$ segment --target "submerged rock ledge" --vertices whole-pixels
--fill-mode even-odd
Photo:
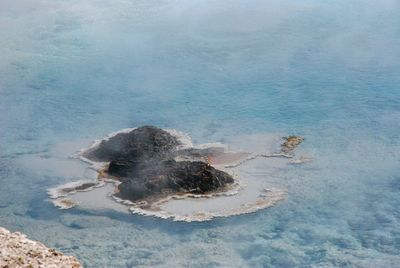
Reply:
[[[0,267],[37,267],[72,268],[77,268],[82,267],[76,258],[71,256],[66,256],[54,249],[49,248],[42,244],[42,243],[30,240],[24,235],[18,232],[13,233],[4,228],[0,227]]]
[[[78,205],[82,207],[88,206],[97,209],[109,208],[136,214],[172,219],[178,221],[205,221],[217,217],[224,217],[254,212],[274,205],[285,197],[287,193],[286,189],[269,184],[257,177],[256,173],[246,171],[241,169],[249,164],[264,165],[271,168],[293,163],[300,164],[307,162],[312,159],[304,156],[296,157],[294,151],[304,138],[296,136],[283,137],[276,135],[259,140],[254,147],[231,151],[227,145],[217,143],[194,146],[189,136],[175,130],[164,130],[150,125],[137,128],[126,129],[113,133],[102,139],[95,141],[93,145],[78,152],[74,157],[90,164],[90,168],[98,172],[97,179],[72,182],[47,190],[54,205],[62,209],[67,209]],[[114,202],[108,203],[110,199],[119,203],[118,207]],[[251,142],[245,138],[241,142]]]

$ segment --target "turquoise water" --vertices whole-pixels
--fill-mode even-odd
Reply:
[[[148,0],[144,1],[58,0],[23,1],[1,0],[0,9],[0,226],[20,231],[51,246],[78,257],[86,267],[190,266],[199,267],[400,267],[400,4],[397,0],[368,1],[287,1],[198,1]],[[288,190],[288,197],[276,206],[253,214],[221,219],[203,223],[181,223],[109,211],[57,210],[47,200],[46,188],[65,182],[67,177],[32,169],[25,160],[32,156],[47,157],[54,146],[67,142],[96,139],[116,130],[144,124],[177,129],[189,133],[197,143],[221,141],[236,135],[263,133],[298,134],[307,138],[301,149],[313,154],[314,160],[303,166],[280,171],[276,176]]]

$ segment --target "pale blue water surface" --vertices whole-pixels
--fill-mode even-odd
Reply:
[[[303,0],[294,1],[172,0],[30,0],[24,1],[0,0],[0,226],[20,231],[66,253],[77,256],[86,267],[171,267],[175,266],[206,267],[400,267],[400,2],[396,0],[335,0],[331,1]],[[313,162],[275,174],[288,189],[288,197],[276,206],[253,214],[221,219],[203,223],[185,223],[108,211],[99,212],[76,209],[60,211],[47,201],[46,188],[65,182],[64,177],[42,171],[33,172],[26,160],[31,156],[45,157],[56,144],[99,138],[110,132],[144,124],[151,124],[187,132],[198,142],[222,141],[236,135],[262,133],[299,134],[307,139],[301,148],[314,156]]]

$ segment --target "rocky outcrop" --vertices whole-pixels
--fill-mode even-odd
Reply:
[[[168,194],[205,194],[222,190],[229,184],[234,182],[233,178],[227,173],[211,166],[207,161],[208,149],[197,149],[189,150],[180,148],[180,143],[177,138],[172,135],[168,132],[152,126],[145,126],[133,130],[127,133],[120,133],[107,140],[103,140],[98,146],[86,152],[84,157],[93,161],[100,161],[109,162],[107,173],[122,183],[118,185],[117,197],[134,201],[147,200],[162,197]]]
[[[292,135],[290,136],[282,138],[284,139],[284,143],[281,145],[281,149],[283,153],[287,154],[291,154],[304,140],[304,138],[297,136]]]
[[[66,256],[56,250],[47,247],[41,243],[27,239],[26,236],[18,232],[12,233],[6,229],[0,227],[0,267],[3,268],[26,267],[43,267],[66,268],[77,268],[82,267],[75,257],[70,256]]]
[[[85,153],[85,157],[97,162],[101,161],[105,162],[122,161],[127,161],[131,162],[148,160],[154,158],[162,158],[174,151],[179,144],[179,140],[166,131],[156,127],[150,126],[142,126],[144,127],[137,128],[127,133],[120,133],[106,140],[104,140],[95,148]]]
[[[89,168],[98,172],[82,180],[71,182],[48,190],[52,203],[63,210],[77,206],[87,209],[115,209],[122,212],[130,211],[135,214],[160,217],[165,219],[170,218],[176,221],[205,221],[217,217],[224,217],[254,212],[274,205],[286,196],[286,189],[267,185],[267,180],[261,180],[261,175],[270,176],[275,169],[280,169],[289,164],[301,164],[312,160],[307,156],[296,156],[295,151],[304,139],[298,136],[283,137],[276,135],[244,135],[227,144],[215,143],[194,145],[188,135],[173,129],[165,130],[150,126],[146,126],[135,129],[129,128],[120,130],[94,142],[91,146],[76,153],[74,157],[92,165]],[[117,201],[120,205],[110,202],[111,199]],[[252,165],[244,165],[249,161],[253,161]]]
[[[122,179],[123,182],[118,186],[119,192],[115,196],[133,201],[172,194],[181,193],[204,194],[219,190],[229,183],[233,183],[233,178],[228,174],[222,171],[218,170],[206,163],[199,161],[192,162],[188,161],[182,161],[178,162],[173,160],[166,160],[155,165],[145,166],[134,174],[131,174],[128,178]]]

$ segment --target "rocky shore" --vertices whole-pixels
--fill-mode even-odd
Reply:
[[[4,228],[0,227],[0,268],[8,268],[25,267],[34,268],[38,267],[55,268],[77,268],[82,267],[76,258],[71,256],[66,256],[54,249],[49,248],[39,242],[30,240],[24,235],[18,232],[13,233]]]

